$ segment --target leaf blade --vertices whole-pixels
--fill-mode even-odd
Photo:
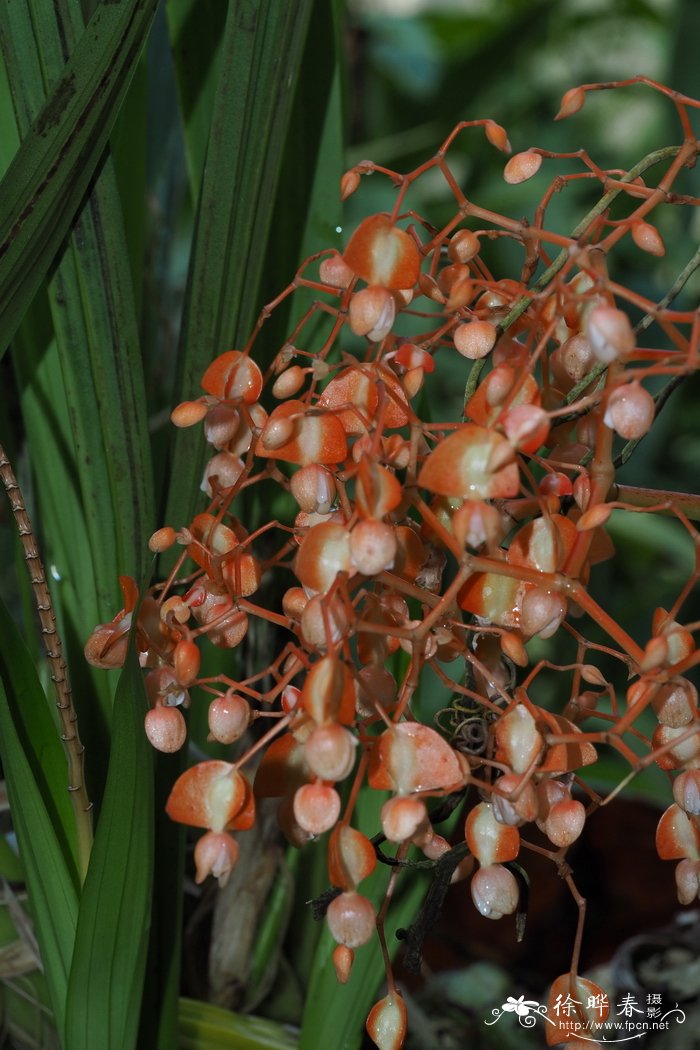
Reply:
[[[51,93],[7,171],[0,186],[0,349],[4,351],[41,283],[70,226],[99,161],[150,26],[158,0],[103,0],[96,10]]]
[[[130,1050],[136,1043],[147,950],[153,867],[153,758],[142,727],[146,701],[137,655],[131,646],[115,695],[111,752],[104,798],[80,905],[66,1004],[65,1045],[74,1050]]]
[[[46,699],[29,657],[5,607],[0,602],[0,755],[6,779],[11,811],[56,1023],[62,1027],[68,978],[73,950],[78,910],[77,870],[67,843],[72,817],[68,796],[67,766],[64,759],[62,777],[56,772],[63,757],[56,728],[51,722]]]
[[[310,13],[311,0],[288,6],[267,1],[256,9],[232,2],[229,7],[220,57],[221,72],[215,98],[188,276],[175,396],[177,400],[192,397],[206,366],[214,356],[247,337],[259,304],[259,291],[293,94]],[[191,435],[179,432],[175,439],[166,520],[182,524],[190,520],[203,462],[202,444],[194,455]]]

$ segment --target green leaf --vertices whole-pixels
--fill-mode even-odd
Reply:
[[[172,51],[176,72],[178,95],[185,135],[185,148],[189,178],[193,200],[198,201],[211,124],[213,107],[220,67],[220,52],[228,5],[218,0],[170,0],[166,7]]]
[[[5,776],[13,821],[25,874],[30,904],[56,1022],[62,1027],[78,910],[77,872],[70,847],[73,819],[68,796],[68,773],[57,730],[53,725],[46,700],[30,659],[5,607],[0,602],[0,756]]]
[[[102,672],[96,690],[82,658],[82,644],[96,623],[111,619],[118,607],[118,571],[141,575],[145,536],[151,531],[153,518],[149,450],[136,314],[120,204],[111,159],[107,156],[48,286],[50,318],[43,297],[36,298],[17,336],[15,349],[28,442],[37,482],[39,522],[52,523],[42,537],[55,580],[58,619],[75,667],[78,704],[85,695],[93,709],[95,691],[101,703],[103,720],[84,718],[86,743],[96,771],[104,768],[99,757],[104,750],[103,729],[109,718],[109,684]],[[32,7],[11,4],[0,9],[0,39],[11,82],[20,132],[26,136],[50,86],[60,77],[67,53],[84,30],[79,0],[36,0]],[[99,798],[102,783],[90,785]]]
[[[297,1040],[285,1027],[267,1019],[246,1015],[240,1015],[206,1003],[182,998],[179,1003],[180,1031],[179,1050],[297,1050]],[[334,1047],[334,1043],[323,1044],[319,1045]]]
[[[204,369],[215,356],[246,339],[260,307],[259,292],[280,168],[280,163],[311,6],[310,0],[291,5],[262,0],[256,4],[230,3],[221,48],[219,81],[215,98],[190,261],[182,328],[176,399],[195,397]],[[189,521],[200,478],[203,459],[201,442],[196,452],[190,433],[178,433],[170,475],[173,479],[165,520],[180,525]]]
[[[264,301],[273,300],[286,287],[304,259],[324,249],[342,247],[340,232],[343,220],[343,208],[340,198],[340,180],[344,167],[344,133],[339,3],[315,0],[284,153],[280,185],[272,225],[272,233],[263,286]],[[276,348],[282,345],[290,328],[290,309],[295,322],[309,309],[317,295],[313,290],[301,288],[275,311],[265,326],[264,341],[267,355],[263,363],[256,347],[256,358],[262,363],[267,364]],[[311,335],[313,324],[305,331],[305,350],[316,349]]]
[[[132,644],[117,687],[113,715],[112,748],[103,803],[81,901],[66,1006],[65,1046],[73,1050],[129,1050],[136,1045],[147,949],[153,873],[153,767],[151,751],[142,727],[146,701],[137,654]]]
[[[64,865],[69,868],[76,887],[79,885],[75,860],[77,850],[73,814],[68,790],[69,776],[67,759],[61,742],[58,718],[54,716],[24,642],[20,636],[4,603],[0,600],[0,675],[7,694],[7,715],[12,721],[12,735],[22,749],[23,758],[28,766],[62,852]],[[12,779],[12,772],[5,766],[5,775],[9,785]]]
[[[335,1050],[359,1050],[364,1037],[366,1016],[378,997],[378,990],[384,975],[384,964],[378,940],[374,938],[367,944],[358,949],[348,983],[339,989],[331,956],[336,945],[324,920],[309,975],[309,983],[298,1050],[315,1050],[319,1047],[331,1047]],[[385,930],[389,954],[393,958],[401,945],[394,935],[397,928],[410,926],[427,891],[428,881],[424,873],[407,869],[401,876],[389,910]],[[371,829],[379,827],[380,810],[386,796],[365,786],[359,792],[353,823],[371,835]],[[377,910],[383,901],[390,872],[384,864],[378,864],[373,874],[361,884],[360,892],[371,900]],[[333,1009],[327,1008],[332,1001]]]
[[[7,347],[71,225],[98,164],[151,23],[158,0],[104,0],[95,11],[55,86],[0,184],[0,349]],[[24,0],[7,0],[6,7],[25,6]]]

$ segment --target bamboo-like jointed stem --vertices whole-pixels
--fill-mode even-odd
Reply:
[[[607,498],[608,502],[628,504],[640,508],[653,507],[655,512],[669,516],[676,516],[674,507],[678,509],[692,521],[700,521],[700,494],[678,492],[667,490],[646,488],[615,483],[611,488]]]
[[[84,747],[80,741],[68,672],[63,656],[61,639],[57,630],[52,601],[46,581],[44,569],[19,484],[4,449],[0,444],[0,477],[5,488],[17,526],[39,619],[42,638],[51,673],[62,730],[61,737],[67,758],[69,780],[68,785],[76,826],[79,873],[82,881],[86,874],[93,838],[91,807],[84,780]]]

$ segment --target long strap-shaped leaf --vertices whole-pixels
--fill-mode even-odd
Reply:
[[[78,557],[90,557],[100,620],[113,616],[118,572],[141,576],[146,566],[137,559],[152,528],[152,482],[137,320],[119,197],[111,157],[105,159],[47,286],[72,434],[71,472],[77,472],[90,545]],[[79,0],[34,0],[33,6],[11,4],[0,9],[0,41],[11,81],[20,135],[31,135],[30,125],[40,111],[48,89],[60,78],[67,56],[84,30]],[[40,369],[29,374],[19,363],[24,382],[38,388],[38,396],[50,406],[56,391],[42,387]],[[84,639],[93,625],[80,619],[72,628]],[[70,562],[59,571],[76,576]],[[93,603],[84,595],[88,616]],[[40,471],[44,457],[33,457]],[[28,426],[31,452],[33,434]]]
[[[158,0],[105,0],[98,6],[55,87],[0,185],[0,351],[5,350],[69,229],[99,161],[152,20]],[[26,0],[3,0],[7,4],[26,4]]]
[[[78,913],[78,878],[70,843],[75,836],[72,814],[67,791],[67,765],[49,708],[31,659],[5,607],[0,602],[0,756],[7,785],[13,822],[24,867],[33,916],[56,1023],[62,1029],[66,994]]]
[[[195,396],[202,374],[210,360],[246,335],[259,309],[259,290],[292,100],[312,2],[281,3],[276,0],[230,0],[220,59],[221,74],[215,98],[191,256],[181,338],[178,393],[182,398]],[[171,474],[172,480],[166,520],[180,525],[189,522],[202,471],[190,434],[178,434]]]
[[[113,716],[112,744],[106,788],[87,875],[82,894],[67,998],[64,1047],[69,1050],[130,1050],[136,1045],[147,948],[153,872],[153,769],[152,754],[143,729],[146,700],[136,651],[132,644],[116,691]]]

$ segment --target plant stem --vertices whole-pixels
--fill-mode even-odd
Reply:
[[[78,871],[82,882],[87,871],[93,838],[91,807],[84,780],[84,747],[80,740],[67,667],[63,658],[61,638],[57,630],[51,597],[46,582],[44,569],[19,485],[7,455],[0,444],[0,477],[4,485],[17,526],[38,614],[42,638],[51,672],[51,677],[62,727],[61,737],[67,757],[69,777],[68,785],[76,826]]]

